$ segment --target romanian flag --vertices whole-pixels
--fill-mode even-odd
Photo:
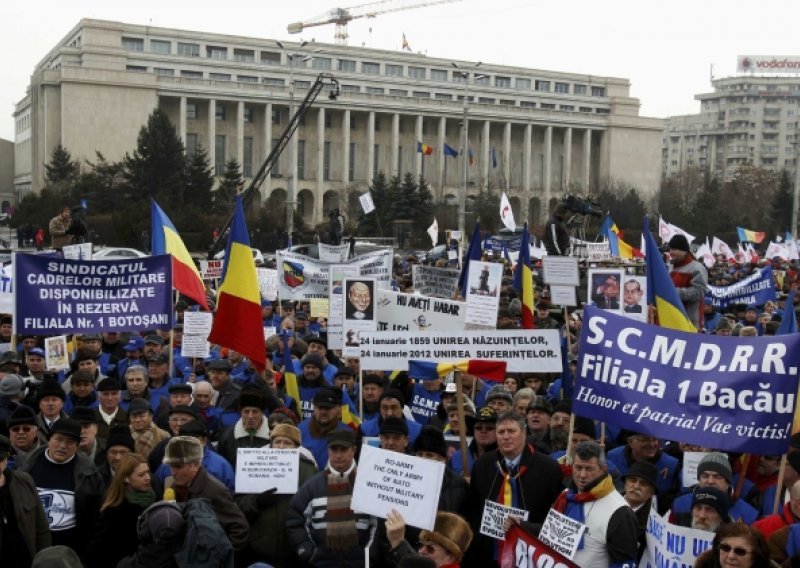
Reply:
[[[346,388],[342,387],[341,421],[345,424],[354,429],[357,429],[361,424],[361,420],[359,417],[357,408],[347,392]]]
[[[469,246],[459,279],[459,288],[462,298],[466,298],[469,274],[469,266],[471,261],[479,261],[481,258],[482,249],[481,245],[479,224],[476,222]]]
[[[237,196],[235,206],[233,219],[226,249],[226,253],[221,285],[218,294],[217,311],[209,337],[209,341],[234,350],[248,357],[259,371],[265,369],[266,359],[266,351],[261,312],[261,300],[256,270],[254,264],[242,205],[241,196]]]
[[[648,304],[656,307],[658,324],[664,327],[693,333],[697,333],[697,329],[689,319],[674,285],[659,252],[658,246],[649,230],[647,217],[644,217],[643,234],[645,239],[646,257],[647,287]]]
[[[409,360],[409,367],[408,374],[410,378],[425,380],[434,380],[455,371],[460,371],[484,379],[494,381],[504,381],[506,372],[506,361],[480,360],[471,359],[454,362],[439,363],[419,360]]]
[[[432,155],[433,151],[432,147],[418,141],[417,144],[417,152],[426,155]]]
[[[203,309],[208,310],[205,288],[199,273],[188,251],[175,227],[165,213],[154,200],[151,200],[151,250],[153,255],[171,254],[172,260],[173,287],[181,293],[198,303]]]
[[[622,233],[618,228],[608,214],[601,228],[601,234],[608,238],[611,256],[624,259],[643,258],[644,256],[641,251],[622,240]]]
[[[519,257],[514,276],[514,289],[519,292],[521,301],[521,324],[523,329],[531,329],[535,328],[533,315],[534,305],[533,273],[532,275],[530,256],[530,236],[527,223],[525,223],[521,241]]]
[[[290,332],[286,331],[282,331],[280,335],[283,346],[283,376],[285,392],[295,400],[299,406],[301,402],[297,378],[294,372],[294,368],[292,363],[291,352],[288,342]]]
[[[759,244],[765,239],[766,233],[764,232],[757,232],[746,229],[737,226],[738,237],[740,242],[749,242]]]

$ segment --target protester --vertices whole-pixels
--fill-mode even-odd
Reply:
[[[436,567],[459,568],[461,560],[472,539],[473,534],[467,521],[457,514],[440,511],[437,514],[433,531],[423,530],[420,534],[419,544],[416,553],[405,537],[406,526],[402,515],[395,510],[391,510],[387,515],[386,526],[387,537],[393,558],[398,563],[405,558],[417,555],[429,558],[434,562]]]
[[[725,567],[746,568],[771,568],[770,551],[762,535],[756,530],[746,524],[732,523],[724,526],[717,532],[712,542],[712,546],[698,557],[695,563],[695,568],[721,568]],[[773,556],[777,563],[782,563]]]

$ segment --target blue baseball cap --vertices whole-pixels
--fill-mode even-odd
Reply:
[[[34,347],[28,351],[27,355],[30,356],[32,355],[37,356],[44,358],[45,358],[45,353],[43,349],[38,347]]]

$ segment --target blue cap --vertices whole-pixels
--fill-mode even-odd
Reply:
[[[134,337],[136,338],[131,338],[128,342],[123,348],[125,351],[129,351],[142,350],[145,345],[144,339],[140,337]]]
[[[755,304],[751,304],[746,307],[746,311],[753,311],[757,312],[759,311]]]
[[[43,349],[38,347],[34,347],[28,351],[28,356],[33,355],[45,358],[45,353]]]
[[[266,307],[270,307],[272,306],[272,302],[270,300],[266,299],[262,299],[261,303],[261,307],[263,308]]]

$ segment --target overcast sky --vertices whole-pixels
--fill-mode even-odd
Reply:
[[[676,0],[655,2],[648,0],[563,0],[555,3],[536,0],[463,0],[452,3],[380,15],[375,18],[355,20],[349,24],[350,45],[400,50],[404,32],[412,49],[432,56],[624,78],[631,82],[631,95],[640,99],[642,116],[662,117],[698,112],[694,94],[711,91],[709,79],[712,64],[715,77],[734,75],[737,55],[800,55],[796,40],[800,3],[796,0],[766,0],[762,2],[735,0]],[[33,66],[84,17],[164,27],[286,40],[300,39],[334,43],[334,25],[306,29],[301,35],[289,35],[285,29],[289,22],[308,20],[335,7],[348,7],[360,1],[298,0],[291,2],[271,0],[238,0],[187,2],[144,0],[121,2],[105,0],[32,0],[28,2],[5,2],[2,11],[5,24],[0,40],[2,79],[0,86],[0,138],[14,140],[13,105],[24,96]],[[395,0],[394,5],[408,5],[410,0]]]

